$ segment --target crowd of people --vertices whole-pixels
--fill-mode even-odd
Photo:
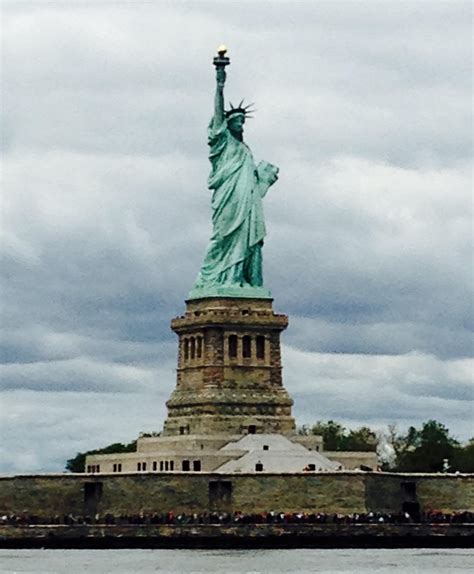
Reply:
[[[149,514],[141,512],[133,515],[123,514],[116,516],[112,514],[81,515],[67,514],[63,516],[57,515],[48,517],[31,514],[25,512],[18,514],[6,514],[0,517],[0,524],[21,526],[36,525],[66,525],[70,526],[94,524],[107,525],[185,525],[224,524],[228,525],[269,524],[380,524],[387,523],[391,524],[414,523],[474,523],[474,513],[468,511],[447,513],[435,510],[431,510],[412,516],[408,512],[390,513],[381,513],[377,512],[342,514],[297,512],[293,513],[286,513],[274,511],[255,513],[244,513],[239,511],[232,513],[222,512],[200,513],[155,513]]]

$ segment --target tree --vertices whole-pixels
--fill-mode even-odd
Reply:
[[[344,437],[342,445],[344,450],[353,451],[363,451],[368,452],[375,451],[377,447],[378,441],[376,433],[366,426],[363,426],[355,430],[350,430],[348,436]]]
[[[389,439],[394,452],[394,460],[391,466],[391,470],[410,472],[442,472],[445,468],[445,460],[449,462],[450,470],[454,470],[451,465],[459,444],[454,438],[449,435],[449,430],[442,424],[432,419],[422,424],[421,430],[411,426],[405,435],[398,434],[393,426],[389,428]]]
[[[323,440],[324,450],[331,451],[345,451],[349,450],[360,451],[376,451],[378,442],[377,434],[365,425],[357,429],[347,431],[347,429],[339,423],[332,420],[326,422],[318,421],[312,426],[304,425],[298,429],[298,434],[302,435],[306,435],[310,434],[322,436]]]
[[[317,420],[317,423],[311,427],[311,433],[314,435],[318,435],[323,437],[324,450],[332,451],[343,450],[344,437],[346,430],[342,425],[334,421],[330,420],[326,423]]]
[[[466,445],[455,448],[451,462],[452,470],[467,473],[474,473],[474,437],[468,441]]]
[[[313,433],[311,433],[311,429],[308,424],[304,424],[302,425],[297,427],[297,434],[301,436],[308,436]]]
[[[100,454],[109,454],[129,452],[135,452],[137,440],[135,440],[127,444],[115,443],[99,449],[92,450],[82,453],[77,453],[75,457],[67,460],[65,469],[71,472],[81,473],[85,471],[85,460],[87,455]]]

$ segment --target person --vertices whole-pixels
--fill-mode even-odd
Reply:
[[[207,185],[212,191],[212,218],[213,232],[206,254],[192,293],[209,291],[216,287],[233,288],[250,288],[263,286],[262,265],[262,247],[266,232],[264,220],[262,200],[271,185],[275,183],[278,177],[278,167],[262,160],[257,167],[250,149],[243,141],[243,132],[246,119],[249,115],[249,106],[242,107],[243,102],[227,111],[224,108],[224,88],[226,76],[225,69],[217,67],[216,72],[217,85],[215,99],[214,114],[208,129],[211,169]]]

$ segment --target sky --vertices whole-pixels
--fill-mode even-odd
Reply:
[[[332,418],[352,429],[364,424],[380,430],[393,423],[401,430],[434,418],[443,423],[461,442],[473,436],[471,209],[472,167],[472,6],[470,2],[386,1],[119,2],[2,1],[2,238],[0,450],[0,473],[59,471],[76,452],[135,439],[139,432],[160,431],[166,414],[165,403],[175,384],[177,340],[168,323],[184,311],[184,302],[199,270],[211,231],[206,128],[212,113],[215,81],[212,60],[218,45],[225,42],[231,60],[225,92],[226,102],[253,101],[258,112],[246,124],[244,137],[258,163],[262,158],[280,167],[279,180],[264,199],[267,234],[264,250],[264,285],[272,290],[275,311],[289,314],[290,326],[282,336],[285,386],[295,400],[294,413],[299,425]]]

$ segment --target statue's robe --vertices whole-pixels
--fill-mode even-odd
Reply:
[[[261,249],[265,233],[262,198],[269,187],[259,182],[258,171],[249,147],[232,136],[225,120],[219,126],[212,120],[208,129],[210,152],[209,156],[212,168],[208,181],[209,188],[213,190],[212,201],[212,213],[213,233],[195,287],[200,288],[208,286],[262,286],[262,270]]]

